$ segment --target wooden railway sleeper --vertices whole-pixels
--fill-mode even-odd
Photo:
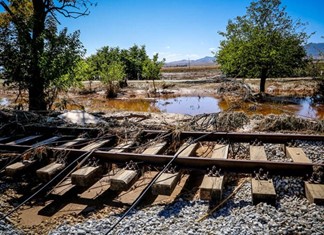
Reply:
[[[310,203],[315,203],[320,205],[324,205],[324,171],[323,173],[324,167],[322,166],[313,166],[313,171],[311,176],[309,180],[304,182],[305,188],[305,194]]]
[[[273,180],[269,178],[269,172],[265,172],[261,167],[258,172],[254,171],[255,177],[256,178],[252,178],[251,182],[251,186],[252,200],[253,204],[257,204],[261,202],[265,202],[274,205],[276,201],[276,193],[275,188],[273,182]]]
[[[209,200],[220,201],[222,197],[223,192],[223,188],[225,176],[221,175],[221,168],[217,169],[215,165],[211,169],[207,168],[207,174],[205,174],[200,186],[199,195],[200,195],[200,199],[205,200]]]
[[[139,179],[142,174],[142,173],[139,168],[137,163],[130,160],[131,161],[127,162],[125,168],[116,174],[112,177],[110,183],[111,181],[110,189],[114,190],[115,191],[125,191],[131,188],[132,185]]]

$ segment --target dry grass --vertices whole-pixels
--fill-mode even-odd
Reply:
[[[295,116],[287,115],[269,115],[262,119],[259,123],[255,130],[260,131],[269,131],[273,132],[280,131],[285,131],[300,132],[298,131],[309,132],[324,133],[324,120],[313,120],[301,118]]]
[[[249,119],[247,115],[243,112],[218,112],[220,113],[207,114],[197,115],[193,117],[187,125],[188,125],[187,130],[200,131],[234,131],[242,127],[249,122]]]
[[[200,66],[182,67],[163,67],[161,70],[161,72],[173,72],[171,73],[176,72],[189,72],[206,71],[212,71],[217,70],[217,72],[220,68],[220,66],[218,65],[210,65],[208,66]]]

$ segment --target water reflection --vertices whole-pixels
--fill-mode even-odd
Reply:
[[[10,102],[7,98],[0,98],[0,106],[7,106],[11,103]]]
[[[312,105],[312,101],[310,97],[306,97],[308,98],[301,99],[299,102],[299,104],[301,107],[297,114],[298,116],[315,117],[319,116],[320,114],[321,113],[317,111],[316,106],[318,105]],[[324,116],[320,117],[323,118],[323,117]]]
[[[276,103],[271,102],[259,103],[235,103],[235,108],[225,100],[212,97],[190,96],[189,97],[185,96],[173,98],[159,98],[154,100],[148,99],[106,99],[102,97],[94,97],[90,99],[86,96],[80,96],[72,100],[74,102],[68,102],[66,109],[71,110],[84,109],[89,112],[95,112],[99,111],[103,112],[118,111],[152,112],[161,112],[185,114],[194,115],[208,113],[214,113],[224,111],[230,109],[234,111],[242,111],[249,115],[258,114],[266,115],[273,114],[287,114],[302,117],[314,118],[322,120],[324,119],[324,104],[314,104],[312,98],[298,98],[276,97]],[[13,101],[5,97],[0,98],[0,106],[5,107],[16,105]]]
[[[195,97],[180,97],[169,99],[157,99],[155,106],[163,112],[185,114],[194,115],[206,113],[213,113],[227,110],[230,108],[235,111],[243,111],[249,115],[258,114],[266,115],[273,114],[285,114],[294,115],[302,117],[314,118],[319,119],[324,119],[324,104],[313,104],[311,98],[292,99],[288,100],[288,104],[280,103],[272,103],[270,102],[253,104],[255,103],[242,103],[238,105],[235,109],[228,103],[225,100],[217,99],[213,97],[202,97],[199,96]],[[282,99],[287,101],[287,98]],[[277,98],[280,100],[280,97]]]
[[[193,97],[180,97],[168,99],[158,99],[155,104],[155,106],[161,110],[163,112],[172,113],[187,114],[194,115],[208,113],[212,113],[219,112],[222,110],[219,106],[219,100],[215,98],[211,97],[204,97],[197,96]]]
[[[297,115],[295,116],[320,119],[324,119],[324,104],[313,104],[311,98],[298,98],[276,97],[276,102],[254,103],[235,103],[236,108],[233,108],[233,104],[230,104],[225,100],[212,97],[190,96],[181,96],[183,97],[167,98],[159,98],[154,100],[142,99],[111,99],[97,98],[89,100],[85,98],[83,101],[81,97],[78,97],[78,103],[82,104],[87,111],[100,111],[104,112],[115,111],[126,111],[149,112],[159,112],[174,113],[194,115],[220,112],[230,109],[234,111],[242,111],[249,115],[258,114],[266,115],[273,114],[277,115],[282,114]],[[67,109],[79,109],[72,105]]]

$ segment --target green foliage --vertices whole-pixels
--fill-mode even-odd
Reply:
[[[124,65],[120,62],[115,61],[108,65],[109,64],[106,64],[104,65],[101,72],[100,71],[100,76],[103,83],[106,84],[112,83],[114,81],[119,81],[125,78]]]
[[[114,48],[107,46],[100,48],[95,55],[93,55],[86,59],[86,63],[87,63],[89,67],[87,70],[85,77],[92,77],[98,79],[102,76],[102,73],[106,71],[112,63],[117,62],[122,65],[123,65],[125,74],[124,78],[131,79],[158,79],[160,76],[160,71],[163,65],[164,61],[158,61],[158,54],[154,55],[152,61],[149,57],[146,52],[144,45],[140,47],[135,45],[126,50],[127,49],[119,49],[119,47]]]
[[[17,87],[21,90],[28,88],[28,79],[30,79],[29,68],[31,61],[30,49],[25,38],[19,36],[19,35],[13,23],[9,23],[0,26],[0,64],[2,76],[5,81],[5,85],[8,85],[12,83],[16,83]],[[1,17],[4,16],[2,12]]]
[[[68,75],[72,78],[70,79],[74,79],[79,82],[84,81],[93,80],[94,76],[93,74],[93,70],[91,66],[89,61],[85,59],[80,59],[76,64],[71,72]]]
[[[145,46],[143,45],[140,47],[136,45],[135,45],[126,50],[122,50],[121,55],[121,59],[125,65],[126,66],[126,70],[127,78],[130,79],[134,79],[141,80],[142,78],[142,73],[144,64],[149,58],[146,52]]]
[[[120,55],[121,51],[118,47],[114,48],[106,46],[98,50],[96,54],[91,56],[87,58],[87,62],[89,66],[88,73],[88,77],[92,78],[93,79],[99,79],[103,71],[105,71],[110,64],[114,62],[120,62]]]
[[[152,60],[148,59],[145,61],[144,61],[142,73],[142,77],[145,79],[152,79],[150,80],[160,79],[161,75],[161,69],[163,66],[165,60],[161,61],[158,61],[158,54],[155,54]]]
[[[78,31],[68,35],[66,28],[57,33],[57,29],[54,21],[51,19],[53,21],[46,24],[50,24],[42,36],[44,43],[44,47],[42,51],[39,55],[38,66],[40,74],[44,81],[44,91],[47,95],[45,101],[47,105],[47,109],[50,109],[59,92],[66,91],[70,87],[80,83],[76,80],[74,76],[69,76],[72,72],[73,67],[77,64],[84,52],[81,42],[79,40],[80,33]],[[0,37],[2,42],[0,46],[3,49],[0,54],[0,63],[3,67],[5,84],[16,84],[20,90],[26,90],[33,83],[31,70],[32,68],[32,64],[31,45],[25,42],[24,38],[20,38],[13,26],[8,27],[10,28],[0,28]]]
[[[290,76],[293,74],[295,68],[301,68],[306,66],[305,58],[306,54],[303,45],[309,37],[305,32],[297,30],[304,26],[301,22],[292,20],[287,14],[284,7],[280,7],[282,1],[278,0],[261,0],[252,2],[248,8],[245,16],[239,17],[229,21],[225,32],[219,32],[226,39],[220,42],[220,49],[216,55],[217,62],[221,65],[221,71],[230,76],[239,77],[261,77],[260,90],[263,93],[265,86],[265,80],[267,77]]]
[[[158,62],[158,54],[155,54],[152,60],[148,59],[145,61],[144,62],[143,66],[142,77],[145,79],[149,79],[153,80],[153,85],[154,93],[156,92],[155,79],[160,79],[161,75],[161,69],[165,61],[165,59],[163,59],[163,61]]]
[[[80,33],[77,31],[69,35],[66,28],[57,34],[56,33],[56,27],[52,32],[48,32],[48,40],[45,40],[45,44],[44,51],[40,60],[41,76],[45,78],[45,84],[46,102],[48,106],[48,109],[51,109],[52,105],[60,92],[67,92],[70,87],[75,87],[81,85],[80,77],[73,76],[74,70],[73,68],[81,61],[81,56],[85,54],[81,43],[79,40]]]
[[[57,96],[58,92],[65,90],[69,86],[74,85],[75,81],[69,80],[73,77],[67,75],[73,73],[72,69],[84,54],[84,50],[79,38],[79,32],[68,34],[66,28],[58,33],[56,12],[68,17],[75,17],[88,14],[87,4],[91,4],[88,0],[68,1],[56,1],[48,0],[46,4],[41,0],[29,1],[31,0],[16,0],[4,1],[0,0],[0,6],[4,9],[4,13],[1,13],[0,28],[0,64],[1,72],[7,84],[14,84],[21,90],[28,90],[29,96],[29,110],[44,110],[50,108]]]
[[[106,64],[102,67],[102,71],[100,72],[100,76],[102,81],[106,86],[107,93],[106,94],[107,98],[112,98],[117,96],[118,88],[119,90],[119,85],[118,81],[120,81],[125,78],[126,75],[124,71],[124,66],[121,62],[115,61],[114,61],[109,64],[110,65]]]

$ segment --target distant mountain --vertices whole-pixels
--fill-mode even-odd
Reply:
[[[198,65],[203,64],[215,64],[215,57],[206,56],[206,57],[198,59],[193,61],[193,64],[200,64]]]
[[[180,67],[191,66],[195,66],[210,65],[215,64],[215,57],[207,56],[206,57],[195,60],[182,60],[165,63],[165,66],[168,67],[174,67],[178,66]]]
[[[165,63],[164,67],[178,67],[176,66],[183,67],[189,66],[201,66],[205,65],[206,66],[215,64],[215,57],[207,56],[202,58],[194,60],[182,60],[170,62]],[[305,47],[307,55],[312,57],[316,59],[320,58],[320,53],[323,53],[324,55],[324,43],[310,43],[306,45],[305,46]],[[322,57],[323,59],[323,54]]]
[[[322,53],[322,57],[323,57],[324,51],[324,43],[310,43],[306,45],[305,48],[308,56],[312,56],[314,58],[318,58],[320,57],[320,53]]]

